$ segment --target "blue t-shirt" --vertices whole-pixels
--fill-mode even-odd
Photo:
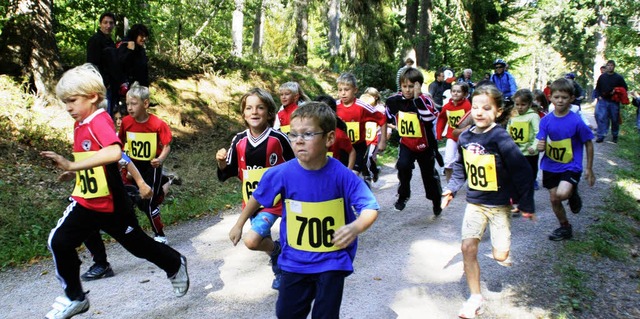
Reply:
[[[344,202],[345,224],[349,224],[357,218],[356,213],[366,209],[378,210],[379,206],[373,194],[362,180],[337,160],[329,158],[327,164],[319,170],[307,170],[301,167],[297,158],[267,170],[252,195],[259,203],[266,207],[270,207],[277,195],[281,195],[283,203],[288,200],[318,203],[342,198]],[[282,252],[278,260],[279,265],[284,271],[307,274],[338,270],[352,272],[354,268],[352,264],[357,250],[357,239],[347,248],[330,252],[313,252],[296,249],[290,246],[287,237],[287,219],[296,216],[289,212],[287,205],[283,204],[282,217],[280,227],[280,239],[282,246]],[[323,238],[330,238],[332,234],[322,233]],[[310,221],[306,226],[310,227],[319,226],[316,222],[313,226]]]
[[[559,158],[566,156],[567,150],[563,149],[550,154],[546,150],[540,164],[540,168],[545,171],[556,173],[561,173],[567,171],[578,172],[582,172],[583,166],[582,167],[584,145],[587,141],[592,140],[594,136],[590,128],[584,122],[578,114],[570,111],[568,114],[562,117],[557,117],[554,112],[550,113],[542,118],[540,122],[539,131],[536,137],[539,140],[544,140],[548,143],[553,142],[557,143],[570,138],[572,157],[567,163],[563,163],[557,160],[552,159],[551,157]]]

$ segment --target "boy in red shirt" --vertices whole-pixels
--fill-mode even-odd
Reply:
[[[120,139],[125,146],[125,150],[142,175],[146,183],[152,187],[153,191],[152,197],[141,201],[136,204],[146,214],[150,221],[154,235],[155,240],[168,245],[168,241],[163,230],[164,225],[161,220],[160,205],[164,197],[162,185],[162,165],[170,153],[170,144],[172,137],[169,126],[155,115],[148,113],[149,103],[149,89],[135,82],[127,93],[126,99],[128,115],[123,118],[118,135]]]
[[[179,297],[185,295],[189,287],[186,258],[170,247],[156,242],[145,234],[138,223],[121,180],[117,163],[122,154],[120,141],[113,130],[113,122],[106,110],[98,108],[99,103],[104,99],[106,90],[102,78],[93,65],[86,64],[67,71],[56,86],[56,95],[65,103],[67,111],[75,119],[73,151],[75,161],[71,161],[51,151],[42,151],[41,155],[54,161],[57,166],[66,172],[71,171],[76,172],[76,184],[72,194],[72,201],[55,227],[49,235],[48,244],[53,256],[57,277],[60,281],[65,292],[63,296],[57,297],[51,311],[47,313],[46,318],[69,318],[89,310],[89,303],[81,284],[79,274],[80,261],[76,249],[91,234],[103,230],[119,242],[123,247],[136,256],[150,261],[165,271],[173,286],[174,294]]]
[[[366,132],[365,127],[366,122],[374,122],[381,127],[381,131],[386,131],[386,121],[385,114],[376,110],[374,107],[356,98],[357,89],[357,82],[355,76],[350,73],[343,73],[338,77],[337,82],[339,98],[339,102],[336,109],[336,113],[347,125],[347,134],[356,152],[356,160],[354,170],[359,173],[362,173],[365,179],[372,176],[372,172],[369,172],[366,165],[368,156],[367,145],[365,139]],[[377,146],[380,152],[384,151],[386,147],[386,136],[382,135]]]
[[[280,86],[279,91],[282,105],[278,111],[273,126],[274,129],[278,129],[284,133],[288,133],[290,129],[290,118],[292,114],[298,107],[298,103],[301,99],[303,103],[310,100],[308,96],[303,91],[298,82],[286,82]]]

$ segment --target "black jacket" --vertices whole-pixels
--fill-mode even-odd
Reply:
[[[145,48],[136,44],[134,50],[128,49],[126,41],[132,41],[126,38],[125,38],[119,46],[118,49],[118,59],[124,75],[125,79],[130,85],[137,81],[140,85],[148,87],[150,83],[149,79],[148,64],[148,60]]]

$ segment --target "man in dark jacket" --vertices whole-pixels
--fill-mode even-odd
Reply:
[[[95,65],[98,69],[103,79],[104,84],[107,89],[108,111],[111,116],[115,112],[119,97],[119,90],[122,80],[121,70],[117,62],[116,49],[116,45],[110,36],[115,26],[115,15],[110,12],[105,12],[100,16],[99,23],[99,30],[87,41],[87,62]]]
[[[609,129],[609,123],[611,126],[612,142],[617,143],[619,130],[620,107],[620,103],[613,100],[613,95],[615,87],[622,87],[626,90],[628,89],[627,85],[623,77],[619,74],[614,72],[615,68],[615,60],[609,60],[606,65],[606,73],[601,74],[597,81],[593,94],[597,101],[595,112],[595,116],[597,124],[597,136],[596,143],[602,143]]]

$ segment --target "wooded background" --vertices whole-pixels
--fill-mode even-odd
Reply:
[[[556,79],[566,72],[575,72],[579,83],[588,90],[599,75],[599,67],[609,59],[617,60],[616,71],[624,76],[631,88],[635,89],[640,78],[640,1],[631,0],[393,0],[125,0],[100,1],[96,0],[11,0],[0,2],[0,73],[13,75],[29,82],[35,93],[44,98],[62,70],[85,62],[86,41],[98,28],[98,16],[107,10],[117,14],[116,40],[122,37],[127,24],[144,23],[152,32],[147,46],[153,76],[177,76],[208,72],[222,73],[234,68],[276,67],[280,65],[293,65],[327,69],[338,72],[353,71],[364,85],[393,89],[396,71],[407,56],[412,56],[423,69],[431,71],[444,66],[453,68],[457,76],[465,68],[473,69],[475,82],[492,71],[492,61],[503,57],[509,64],[509,71],[516,76],[519,88],[542,88],[547,81]],[[425,75],[427,84],[433,80],[433,72]]]

